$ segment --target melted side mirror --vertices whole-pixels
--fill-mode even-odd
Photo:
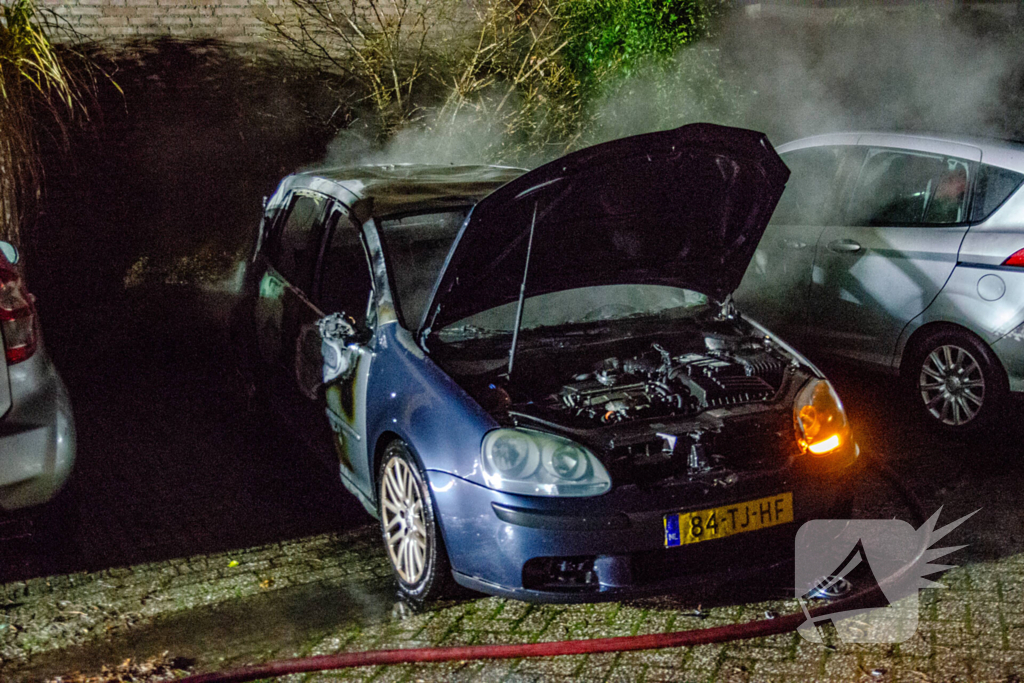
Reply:
[[[0,240],[0,253],[7,261],[13,265],[17,264],[19,260],[19,253],[17,248],[12,244],[8,242]]]
[[[322,379],[325,384],[338,379],[347,379],[355,368],[359,345],[369,340],[369,330],[360,329],[343,313],[333,313],[318,321],[317,326],[321,339],[321,354],[323,358]]]

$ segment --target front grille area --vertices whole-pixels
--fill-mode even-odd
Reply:
[[[773,469],[783,465],[789,457],[798,451],[791,417],[787,410],[786,415],[775,414],[728,424],[720,433],[707,435],[705,447],[708,453],[722,457],[722,464],[731,469],[750,470]]]
[[[748,569],[755,565],[765,567],[775,562],[791,559],[794,551],[796,524],[787,524],[779,527],[673,548],[640,552],[630,555],[633,582],[638,585],[646,585],[658,583],[668,580],[693,578],[726,579],[732,574]]]
[[[523,587],[530,590],[537,590],[572,593],[577,592],[596,592],[599,588],[598,577],[595,571],[595,556],[583,556],[579,557],[539,557],[527,561],[523,568]]]
[[[603,459],[615,484],[655,484],[659,482],[670,483],[680,477],[687,478],[703,470],[723,469],[732,472],[742,472],[772,470],[784,466],[797,449],[791,418],[788,413],[784,414],[775,413],[731,420],[717,433],[683,434],[676,435],[674,449],[667,438],[659,436],[641,443],[617,447],[607,452]]]
[[[641,588],[663,584],[682,586],[705,583],[722,583],[753,572],[763,586],[780,578],[787,589],[792,590],[792,562],[797,524],[786,524],[781,526],[750,533],[668,549],[660,548],[619,555],[610,555],[533,558],[524,564],[522,572],[523,587],[528,590],[567,594],[594,594],[607,590]]]

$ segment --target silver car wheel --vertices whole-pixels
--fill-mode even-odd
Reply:
[[[408,584],[415,584],[422,579],[427,565],[428,540],[422,495],[423,485],[419,474],[404,459],[396,457],[387,461],[381,481],[381,509],[385,542],[392,564],[401,579]]]
[[[957,345],[944,345],[936,348],[926,357],[922,365],[918,383],[921,396],[928,411],[945,425],[961,426],[976,418],[983,404],[985,393],[985,381],[981,366],[970,352]]]

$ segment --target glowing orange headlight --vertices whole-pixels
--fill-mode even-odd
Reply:
[[[807,383],[797,395],[794,405],[794,423],[797,439],[802,452],[809,452],[816,456],[824,456],[843,446],[850,440],[850,430],[842,403],[828,381],[815,379]]]

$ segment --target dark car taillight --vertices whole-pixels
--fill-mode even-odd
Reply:
[[[3,263],[0,257],[0,335],[3,341],[7,364],[14,364],[24,361],[31,357],[37,348],[38,336],[36,325],[36,314],[33,297],[27,290],[23,279],[17,270]]]

